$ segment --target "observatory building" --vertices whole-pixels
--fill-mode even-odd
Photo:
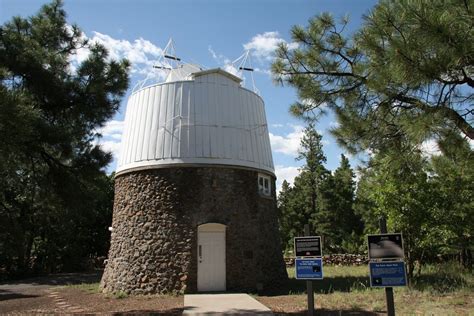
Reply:
[[[131,94],[127,106],[121,151],[116,172],[114,209],[109,256],[100,286],[104,292],[124,292],[132,294],[175,293],[211,291],[264,290],[273,287],[287,278],[280,245],[276,208],[275,177],[263,100],[259,95],[241,86],[241,79],[219,68],[206,70],[192,64],[182,64],[169,71],[166,82],[139,87]]]

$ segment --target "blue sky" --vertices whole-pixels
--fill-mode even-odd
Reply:
[[[170,37],[174,40],[177,54],[185,61],[199,64],[209,68],[229,66],[229,61],[236,59],[243,53],[245,48],[251,49],[252,65],[259,70],[254,73],[255,83],[266,104],[266,110],[275,167],[279,186],[284,178],[291,182],[297,173],[300,162],[295,161],[304,123],[288,115],[289,105],[296,101],[295,91],[291,88],[273,85],[269,71],[272,58],[272,52],[276,44],[282,41],[291,42],[289,31],[293,25],[307,25],[307,21],[313,16],[323,12],[330,12],[337,18],[349,14],[350,20],[348,32],[354,32],[362,22],[362,15],[368,13],[377,1],[321,0],[241,0],[237,1],[223,0],[187,0],[163,1],[141,0],[132,1],[126,0],[65,0],[65,9],[68,15],[68,24],[77,23],[87,38],[104,44],[111,52],[111,56],[116,58],[127,57],[132,63],[132,72],[130,89],[150,72]],[[0,0],[0,20],[2,24],[15,15],[28,16],[33,14],[47,1],[33,0]],[[332,114],[322,118],[316,128],[323,134],[324,150],[327,157],[327,168],[334,170],[339,164],[340,156],[343,152],[326,130],[336,123]],[[101,141],[104,148],[118,154],[123,117],[128,95],[123,100],[120,110],[113,119],[102,131],[104,136]],[[88,52],[83,50],[72,62],[80,62]],[[359,162],[353,156],[351,160],[353,167]],[[109,167],[109,171],[115,170],[115,162]]]

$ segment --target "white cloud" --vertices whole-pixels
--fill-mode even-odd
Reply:
[[[285,180],[291,185],[293,184],[294,180],[294,179],[299,173],[299,168],[295,166],[285,166],[277,165],[275,169],[275,173],[277,178],[276,185],[276,190],[278,195],[281,190],[281,186],[284,180]]]
[[[298,125],[286,124],[292,128],[292,131],[285,135],[277,135],[269,132],[270,141],[273,151],[296,157],[298,154],[298,150],[300,146],[301,139],[304,134],[304,126]],[[331,143],[327,140],[324,139],[320,142],[324,145],[328,145]],[[320,129],[316,131],[321,135],[323,135],[323,133]],[[281,123],[279,126],[277,127],[282,127]]]
[[[99,141],[98,144],[104,151],[111,152],[114,160],[117,160],[120,153],[121,145],[120,140],[119,142],[113,141]]]
[[[224,70],[242,79],[242,73],[233,65],[231,60],[222,54],[218,53],[214,51],[211,45],[208,45],[208,50],[212,57],[219,66]]]
[[[304,127],[300,125],[292,125],[293,131],[287,134],[282,136],[273,134],[274,133],[269,133],[270,141],[273,151],[296,157],[298,155],[298,151],[300,144],[300,140],[304,133]]]
[[[254,72],[259,73],[266,75],[271,76],[271,71],[269,69],[265,69],[256,67],[254,67]]]
[[[435,139],[430,139],[426,141],[425,141],[420,145],[420,149],[423,155],[427,157],[429,157],[439,155],[441,154],[441,151]]]
[[[252,51],[252,55],[256,57],[256,58],[270,60],[274,58],[274,52],[280,43],[287,43],[280,35],[276,30],[271,32],[263,32],[265,33],[255,35],[249,42],[244,44],[244,49]],[[289,43],[288,45],[291,50],[299,46],[295,43]]]
[[[162,53],[162,49],[149,41],[140,37],[132,42],[122,39],[116,39],[106,34],[94,31],[92,37],[88,38],[89,42],[89,46],[97,43],[103,45],[109,51],[109,59],[118,60],[124,58],[128,59],[131,64],[131,73],[146,76],[152,73],[156,74],[158,79],[164,79],[166,75],[165,71],[154,69],[153,67],[157,62]],[[72,71],[76,70],[80,63],[87,59],[91,50],[87,47],[84,47],[77,50],[76,54],[72,55],[70,59]],[[81,38],[86,39],[87,37],[83,32]]]
[[[329,127],[332,128],[337,128],[341,125],[336,121],[332,121],[329,123]]]
[[[260,67],[256,67],[252,65],[254,72],[266,75],[271,76],[271,72],[269,68],[269,62],[272,61],[275,50],[280,43],[288,43],[282,38],[281,38],[278,32],[274,31],[255,35],[249,42],[242,45],[245,50],[250,50],[250,54],[260,65]],[[237,68],[233,65],[231,60],[222,54],[217,52],[209,44],[208,50],[214,60],[225,70],[240,77],[244,80],[242,72],[239,72]],[[297,47],[297,43],[289,43],[288,46],[292,49]]]
[[[107,122],[104,127],[100,128],[97,132],[101,134],[104,138],[105,137],[116,134],[121,134],[123,131],[124,123],[125,122],[116,120],[112,120],[108,122]]]
[[[224,59],[226,59],[224,58],[226,57],[221,54],[216,53],[213,49],[211,45],[208,46],[208,51],[209,51],[212,57],[215,61],[219,63],[220,62]]]
[[[102,135],[96,142],[96,144],[100,145],[103,150],[111,152],[113,155],[114,160],[118,160],[117,159],[120,153],[121,143],[121,139],[123,131],[124,125],[124,121],[112,120],[105,124],[105,126],[97,130],[97,134],[98,133]]]

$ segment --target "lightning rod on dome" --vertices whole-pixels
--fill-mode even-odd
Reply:
[[[254,92],[259,95],[261,95],[259,91],[256,87],[253,75],[254,69],[252,65],[251,58],[250,50],[246,49],[243,54],[232,62],[232,66],[237,69],[238,69],[238,74],[243,80],[243,85],[245,85],[245,77],[243,73],[245,71],[251,72],[250,73],[250,75],[252,83],[253,92]]]
[[[157,69],[163,71],[171,71],[171,70],[179,67],[182,63],[180,58],[176,56],[176,50],[174,44],[173,38],[170,38],[158,58],[155,65],[153,65],[153,69]],[[152,72],[149,72],[144,80],[140,81],[136,84],[132,90],[134,92],[144,87],[149,80],[156,76],[156,73]],[[172,60],[170,63],[167,59]]]

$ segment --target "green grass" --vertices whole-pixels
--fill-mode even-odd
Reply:
[[[128,297],[128,294],[122,291],[119,291],[113,294],[114,298],[119,299],[123,299]]]
[[[464,289],[469,290],[474,290],[474,274],[469,272],[456,263],[444,263],[446,264],[430,265],[423,268],[421,275],[413,280],[412,288],[421,291],[436,294],[449,293]]]
[[[84,283],[71,285],[67,285],[66,287],[78,289],[80,290],[91,294],[98,293],[100,292],[99,285],[100,283],[96,282],[98,283]]]
[[[470,311],[474,310],[474,274],[465,270],[456,263],[430,265],[424,267],[420,276],[416,277],[410,287],[394,287],[394,295],[397,314],[406,315],[420,314],[425,315],[469,315]],[[322,315],[333,315],[332,312],[350,313],[356,311],[363,311],[363,315],[371,315],[386,311],[384,289],[370,287],[368,266],[335,266],[325,265],[324,270],[324,279],[313,282],[316,302],[320,309]],[[306,302],[306,282],[302,280],[295,280],[295,268],[287,268],[289,279],[285,287],[276,292],[262,295],[262,301],[272,306],[278,310],[278,302],[288,299],[293,307],[290,311],[304,311]]]
[[[448,293],[464,289],[469,290],[474,290],[474,274],[465,270],[456,263],[445,263],[447,264],[429,265],[424,267],[420,276],[415,277],[411,286],[404,289],[433,293],[436,294]],[[358,266],[333,266],[327,265],[323,267],[324,275],[324,279],[320,281],[314,281],[315,292],[324,293],[356,291],[362,291],[371,290],[370,285],[368,266],[364,265]],[[305,282],[295,279],[295,268],[290,266],[287,270],[290,279],[287,288],[293,294],[305,292]]]
[[[368,266],[331,266],[327,265],[323,267],[324,280],[313,281],[313,285],[315,293],[325,293],[359,291],[366,291],[370,286],[368,275]],[[306,283],[303,281],[295,279],[295,267],[291,267],[287,269],[289,278],[286,288],[282,289],[283,293],[278,294],[282,294],[287,291],[287,294],[298,294],[305,293],[306,289]]]
[[[84,283],[80,284],[68,285],[65,287],[77,289],[87,293],[92,294],[100,293],[100,291],[99,287],[100,283],[96,282],[98,283]],[[106,296],[115,298],[116,299],[123,299],[128,297],[128,294],[122,291],[119,291],[111,295],[107,294]]]

